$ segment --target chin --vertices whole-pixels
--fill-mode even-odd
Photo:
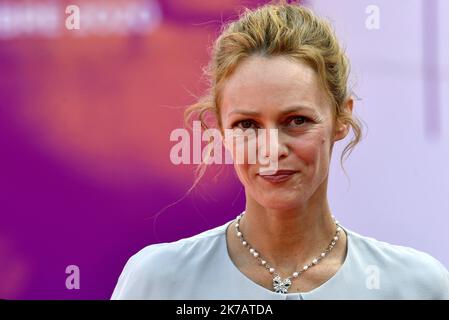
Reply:
[[[287,210],[295,208],[299,206],[300,202],[300,196],[296,194],[285,195],[272,194],[274,195],[268,196],[259,197],[258,201],[263,207],[271,209],[283,210]]]

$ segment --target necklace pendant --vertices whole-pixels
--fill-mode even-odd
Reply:
[[[276,275],[273,279],[273,283],[274,291],[277,293],[287,293],[287,292],[291,285],[291,281],[290,278],[287,278],[283,280],[282,279],[279,275]]]

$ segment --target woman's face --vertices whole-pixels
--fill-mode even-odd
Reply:
[[[272,143],[277,143],[277,170],[289,170],[294,171],[275,182],[272,177],[264,177],[259,173],[263,166],[258,159],[254,164],[248,163],[248,154],[238,155],[241,150],[229,147],[229,139],[225,141],[228,149],[233,156],[236,172],[248,195],[265,208],[290,209],[305,203],[327,179],[333,142],[344,137],[348,131],[341,132],[337,135],[333,134],[333,118],[330,103],[323,88],[319,84],[319,78],[315,71],[306,64],[290,60],[284,56],[270,57],[253,56],[240,64],[233,74],[226,81],[223,88],[220,115],[224,129],[242,129],[244,133],[250,129],[277,129],[277,141],[267,137],[265,146],[269,151]],[[237,156],[242,156],[245,160],[242,164],[235,161]],[[262,154],[271,157],[272,153],[268,152]],[[257,144],[256,149],[262,148]],[[325,192],[327,188],[320,188]]]

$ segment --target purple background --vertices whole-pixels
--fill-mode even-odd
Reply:
[[[182,106],[193,101],[205,86],[199,82],[202,67],[207,61],[207,48],[216,35],[221,21],[230,18],[243,3],[252,6],[266,1],[216,1],[212,4],[196,1],[135,1],[159,8],[160,15],[152,26],[140,32],[76,35],[60,28],[57,34],[8,34],[0,22],[0,217],[0,299],[109,299],[126,259],[146,245],[187,237],[226,222],[244,209],[244,193],[229,165],[213,180],[219,167],[213,167],[198,188],[190,196],[182,197],[193,181],[193,166],[173,166],[169,158],[169,133],[182,125]],[[367,30],[365,8],[373,3],[364,0],[342,1],[319,0],[308,2],[318,13],[331,19],[351,59],[354,90],[361,99],[355,106],[356,113],[365,123],[365,138],[345,163],[350,182],[339,167],[339,155],[348,139],[335,146],[329,183],[329,197],[332,210],[343,225],[359,233],[392,243],[409,246],[428,252],[448,266],[449,172],[446,168],[449,159],[448,98],[448,45],[449,7],[448,1],[375,1],[380,10],[380,30]],[[73,264],[80,268],[80,290],[67,290],[65,267]],[[33,1],[60,6],[63,24],[65,5],[84,1]],[[168,205],[154,225],[151,217]],[[0,1],[0,9],[17,1]]]

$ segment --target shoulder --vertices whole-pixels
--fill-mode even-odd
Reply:
[[[449,273],[442,263],[428,253],[414,249],[410,247],[393,244],[370,237],[363,236],[353,231],[347,231],[353,245],[353,255],[360,265],[369,271],[375,269],[379,271],[379,276],[385,280],[398,286],[402,286],[411,290],[418,290],[429,297],[436,299],[449,299]]]
[[[201,271],[201,265],[207,262],[210,257],[216,252],[216,248],[223,236],[228,223],[205,231],[191,237],[185,238],[172,242],[152,244],[145,247],[130,257],[125,265],[112,295],[111,299],[150,299],[154,296],[156,300],[162,297],[164,288],[168,290],[170,286],[176,287],[176,275],[181,273],[191,275],[192,272],[197,272]]]
[[[227,223],[225,224],[202,232],[193,236],[177,240],[177,241],[153,244],[146,246],[130,258],[137,267],[142,265],[146,267],[156,260],[160,264],[162,263],[171,265],[185,257],[191,258],[193,252],[202,252],[211,250],[224,234]]]

